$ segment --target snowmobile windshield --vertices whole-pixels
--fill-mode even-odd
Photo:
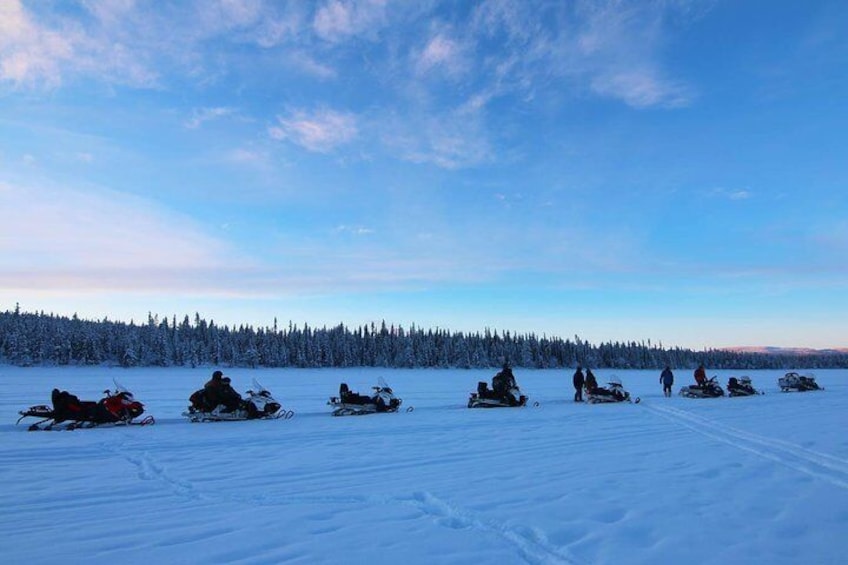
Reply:
[[[131,396],[131,393],[121,384],[115,379],[113,377],[113,382],[115,386],[115,390],[116,394],[121,393],[127,394]]]
[[[254,378],[253,377],[252,382],[253,390],[256,394],[260,394],[268,391]]]
[[[386,389],[390,389],[390,387],[382,376],[378,377],[378,386],[381,388]]]

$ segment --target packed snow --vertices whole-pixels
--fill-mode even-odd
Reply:
[[[0,391],[0,550],[6,563],[118,562],[123,563],[649,563],[844,563],[848,550],[848,440],[845,424],[848,370],[815,371],[822,392],[780,393],[776,381],[783,371],[708,371],[725,385],[730,375],[748,374],[765,396],[690,400],[675,393],[692,380],[691,371],[675,371],[674,397],[663,398],[658,371],[595,371],[600,383],[616,374],[639,404],[587,405],[572,402],[571,371],[514,370],[519,384],[530,399],[526,408],[468,409],[465,403],[479,380],[491,380],[494,370],[274,370],[224,369],[242,394],[256,378],[296,415],[290,420],[190,423],[182,415],[189,395],[206,381],[213,369],[21,368],[1,366]],[[34,404],[49,404],[52,387],[69,390],[84,399],[99,399],[114,379],[132,391],[156,420],[156,425],[27,433],[27,420],[16,426],[18,411]],[[382,375],[404,401],[399,413],[333,418],[326,403],[343,381],[365,393]]]

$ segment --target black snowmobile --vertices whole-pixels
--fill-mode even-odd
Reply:
[[[477,392],[471,392],[468,402],[468,408],[482,408],[515,407],[526,406],[527,396],[522,394],[509,367],[505,366],[503,370],[492,378],[492,389],[488,389],[488,383],[483,381],[478,382]]]
[[[624,388],[619,378],[612,375],[606,387],[597,386],[590,390],[587,390],[587,395],[586,402],[590,404],[625,402],[631,402],[630,394]],[[637,403],[641,400],[637,397],[634,401]]]
[[[778,383],[781,391],[786,392],[794,391],[799,392],[818,390],[825,390],[817,384],[813,375],[801,375],[795,372],[789,372],[784,375],[784,377],[779,378]]]
[[[143,414],[144,408],[142,403],[134,399],[133,394],[114,380],[115,391],[104,390],[104,398],[98,401],[83,401],[71,393],[54,388],[51,395],[52,406],[44,405],[33,406],[19,412],[20,416],[16,424],[26,417],[40,418],[42,420],[29,426],[29,431],[44,430],[71,430],[81,428],[91,428],[104,425],[149,425],[155,422],[151,415],[138,422],[132,421]]]
[[[397,412],[402,403],[402,399],[397,398],[391,388],[382,377],[378,377],[378,386],[372,386],[373,391],[371,395],[364,395],[351,391],[348,385],[344,382],[340,384],[339,396],[329,398],[327,404],[333,407],[332,416],[360,415],[390,412]]]
[[[724,396],[724,391],[718,382],[717,377],[714,376],[707,381],[704,385],[692,385],[681,387],[679,394],[682,396],[689,398],[712,398]]]
[[[210,407],[205,389],[201,389],[193,393],[190,397],[190,404],[187,411],[182,414],[192,422],[229,421],[236,421],[262,419],[289,419],[294,416],[294,411],[286,411],[267,389],[262,386],[257,380],[253,378],[252,382],[253,388],[247,391],[245,398],[238,397]]]
[[[750,377],[746,376],[742,376],[738,378],[734,377],[729,378],[727,386],[728,395],[731,397],[745,396],[749,396],[763,394],[761,391],[757,391],[752,385]]]

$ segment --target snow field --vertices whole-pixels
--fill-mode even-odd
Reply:
[[[754,386],[767,392],[763,397],[700,399],[663,398],[656,371],[596,371],[599,382],[616,373],[640,405],[593,405],[572,403],[571,371],[514,370],[519,384],[539,408],[469,410],[464,405],[479,380],[490,380],[495,370],[225,370],[241,393],[255,377],[297,415],[291,420],[191,424],[181,417],[189,395],[204,383],[212,369],[0,368],[0,505],[0,547],[7,563],[65,563],[69,557],[128,563],[397,563],[842,563],[848,546],[848,434],[844,432],[848,371],[816,371],[824,392],[778,393],[776,381],[783,371],[750,371]],[[156,419],[156,426],[27,433],[24,424],[14,426],[18,409],[46,402],[54,385],[86,399],[97,399],[114,378],[130,389]],[[343,381],[363,393],[383,375],[411,412],[334,419],[325,403]],[[689,371],[676,371],[675,391],[692,380]],[[724,386],[732,372],[713,372]]]

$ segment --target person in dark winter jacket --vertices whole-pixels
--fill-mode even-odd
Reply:
[[[591,369],[587,368],[586,372],[585,379],[584,387],[587,393],[591,394],[596,390],[598,386],[596,378]]]
[[[672,393],[672,387],[674,380],[674,376],[669,366],[666,366],[662,372],[660,376],[660,382],[662,383],[663,387],[664,396],[671,397]]]
[[[204,388],[204,394],[205,406],[207,410],[211,411],[221,403],[221,389],[223,385],[223,373],[219,370],[214,371],[210,380],[205,383]]]
[[[227,411],[232,411],[238,408],[242,400],[240,395],[232,388],[229,378],[224,376],[220,370],[216,370],[213,374],[211,379],[204,385],[204,394],[207,405],[211,411],[219,405],[223,404]]]
[[[226,407],[225,411],[230,412],[234,411],[240,407],[242,402],[242,398],[238,392],[231,386],[229,377],[223,377],[222,382],[222,386],[220,392],[221,398],[221,402]]]
[[[580,365],[578,365],[576,370],[573,376],[573,385],[575,389],[574,402],[582,402],[583,400],[582,394],[583,388],[585,382],[585,378]]]
[[[698,386],[703,387],[707,381],[707,377],[705,369],[703,364],[700,364],[698,368],[694,372],[694,378]]]
[[[508,363],[504,363],[502,370],[495,375],[492,380],[492,386],[495,397],[499,399],[505,399],[511,402],[516,400],[512,390],[517,387],[516,381],[510,365]]]

